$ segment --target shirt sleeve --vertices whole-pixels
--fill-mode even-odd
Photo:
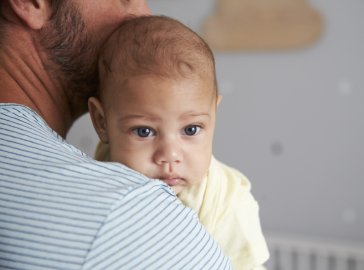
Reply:
[[[216,225],[215,231],[216,239],[221,245],[231,260],[233,264],[234,269],[245,270],[256,269],[256,267],[261,266],[268,258],[268,251],[265,240],[262,233],[259,218],[259,208],[257,202],[248,194],[244,194],[245,197],[237,198],[236,203],[226,210],[223,216]]]
[[[135,189],[113,206],[99,230],[85,260],[84,269],[187,269],[231,269],[230,263],[213,239],[201,225],[198,221],[197,217],[191,209],[185,207],[178,201],[173,193],[167,186],[148,184],[142,188]]]
[[[250,183],[247,178],[238,171],[220,163],[224,172],[223,174],[227,181],[224,189],[226,194],[221,197],[223,207],[219,209],[220,214],[217,220],[213,235],[231,260],[234,269],[243,270],[259,269],[268,258],[269,254],[266,242],[262,232],[259,215],[259,205],[251,193],[250,188]]]

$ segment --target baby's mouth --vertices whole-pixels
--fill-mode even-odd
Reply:
[[[176,176],[172,176],[170,177],[161,177],[160,179],[164,182],[170,186],[174,186],[179,185],[183,182],[183,179],[180,177]]]

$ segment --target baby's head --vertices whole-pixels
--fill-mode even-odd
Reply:
[[[184,188],[201,182],[210,164],[217,106],[220,98],[217,92],[214,57],[209,47],[196,33],[176,20],[162,16],[149,16],[129,20],[121,25],[108,40],[103,49],[99,59],[100,81],[99,97],[89,99],[89,108],[93,123],[101,141],[110,145],[110,160],[120,162],[152,178],[161,179],[171,186],[177,194]]]

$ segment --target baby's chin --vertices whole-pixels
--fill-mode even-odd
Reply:
[[[170,186],[170,187],[175,193],[177,195],[182,191],[183,187],[181,186],[175,185],[177,186]]]

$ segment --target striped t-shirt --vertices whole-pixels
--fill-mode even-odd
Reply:
[[[40,116],[25,106],[13,104],[0,104],[0,269],[129,269],[230,269],[230,263],[215,242],[200,224],[194,212],[180,203],[174,194],[163,182],[149,179],[140,174],[117,163],[103,163],[97,162],[66,142],[49,127]]]

